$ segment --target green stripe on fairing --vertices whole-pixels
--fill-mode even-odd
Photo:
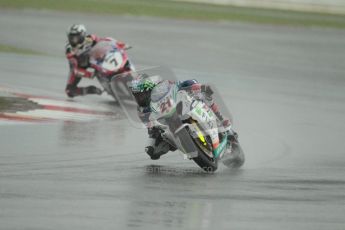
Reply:
[[[219,146],[213,151],[213,156],[214,154],[215,158],[218,158],[220,154],[224,149],[225,145],[226,147],[227,141],[227,137],[228,135],[226,134]]]

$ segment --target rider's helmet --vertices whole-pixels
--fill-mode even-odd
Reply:
[[[137,103],[140,107],[147,107],[150,105],[151,99],[151,93],[156,84],[155,82],[148,78],[143,78],[145,79],[133,80],[132,82],[131,91],[134,96]]]
[[[67,33],[68,40],[70,44],[73,48],[80,48],[84,43],[86,35],[86,28],[84,25],[80,24],[73,24],[69,29]]]

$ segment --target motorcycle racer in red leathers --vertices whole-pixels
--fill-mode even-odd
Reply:
[[[87,34],[85,26],[81,24],[73,24],[69,29],[67,33],[68,41],[66,48],[66,57],[69,63],[70,69],[68,79],[65,91],[68,97],[72,97],[85,95],[90,94],[95,94],[100,95],[103,91],[95,86],[77,87],[82,78],[94,78],[94,70],[90,68],[89,57],[89,53],[92,47],[96,45],[99,41],[115,41],[119,49],[124,49],[126,46],[126,44],[109,37],[101,38],[93,34]],[[129,71],[133,68],[130,62],[127,66],[128,70],[123,71]]]

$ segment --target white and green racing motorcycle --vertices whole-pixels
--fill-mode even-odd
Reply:
[[[151,111],[149,119],[152,126],[157,127],[161,130],[161,135],[164,141],[170,144],[174,149],[178,149],[184,154],[185,158],[191,159],[204,170],[210,172],[217,170],[219,160],[227,166],[231,168],[237,168],[242,166],[245,160],[244,154],[238,141],[237,134],[231,128],[226,130],[221,125],[213,111],[206,105],[204,101],[196,98],[186,90],[179,90],[177,85],[165,79],[155,86],[151,94],[151,104],[150,102]]]

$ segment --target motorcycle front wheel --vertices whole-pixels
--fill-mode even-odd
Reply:
[[[195,138],[192,138],[193,142],[194,142],[198,152],[198,156],[192,159],[197,165],[205,171],[208,172],[213,172],[217,170],[218,166],[218,159],[209,156],[206,152],[207,151],[211,151],[206,147],[205,147],[203,143],[201,143],[199,139]],[[197,126],[197,124],[196,123],[192,124]]]
[[[239,168],[244,164],[245,160],[245,158],[244,153],[240,144],[237,139],[233,142],[232,143],[232,150],[230,156],[226,159],[222,161],[224,165],[228,167],[229,168]]]

